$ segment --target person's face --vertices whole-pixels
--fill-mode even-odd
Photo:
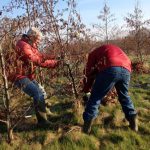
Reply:
[[[34,43],[38,45],[40,43],[41,39],[41,37],[39,36],[34,37],[36,36],[30,36],[30,41],[31,39],[32,43]]]
[[[39,44],[41,40],[41,37],[39,36],[38,35],[35,39],[34,43],[37,44]]]

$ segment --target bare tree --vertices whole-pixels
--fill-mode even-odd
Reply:
[[[80,16],[76,10],[76,4],[75,0],[68,0],[66,1],[67,5],[67,8],[65,9],[60,10],[55,10],[56,5],[58,2],[59,1],[50,0],[46,0],[48,1],[43,1],[42,4],[45,16],[46,15],[48,19],[47,21],[46,19],[46,23],[43,28],[45,28],[44,29],[51,39],[50,38],[51,43],[54,39],[57,44],[57,49],[59,49],[60,51],[57,50],[57,53],[61,59],[63,59],[65,60],[63,64],[64,68],[66,66],[68,69],[68,75],[70,81],[72,85],[73,92],[76,98],[78,97],[78,93],[76,88],[76,84],[75,77],[73,71],[75,68],[73,64],[76,63],[77,65],[77,61],[74,61],[74,59],[72,59],[73,55],[74,52],[78,50],[76,50],[70,45],[74,45],[74,43],[78,41],[80,42],[80,39],[83,38],[85,25],[81,23],[81,19]],[[65,20],[64,15],[67,16]],[[77,57],[77,54],[74,55],[75,56],[76,55]]]
[[[134,37],[135,45],[134,45],[137,57],[138,60],[142,62],[144,61],[142,49],[144,45],[145,41],[145,35],[143,34],[143,30],[146,26],[150,24],[150,20],[143,20],[142,10],[139,7],[139,3],[137,0],[134,10],[135,11],[131,14],[130,12],[126,18],[125,16],[125,20],[127,24],[127,25],[130,29],[130,35],[132,35]]]
[[[8,83],[6,74],[5,69],[5,63],[2,50],[1,45],[0,46],[0,61],[1,63],[2,77],[4,85],[4,94],[3,92],[4,96],[2,97],[6,99],[2,101],[5,101],[6,105],[6,120],[0,120],[5,123],[6,123],[7,127],[8,139],[9,144],[13,138],[12,130],[11,126],[10,115],[10,95],[8,89]]]
[[[9,75],[14,71],[16,66],[15,65],[16,60],[15,59],[15,53],[13,45],[13,41],[15,40],[15,36],[17,37],[14,33],[18,31],[18,21],[14,20],[16,19],[11,19],[4,17],[6,18],[1,19],[1,26],[0,24],[1,33],[2,33],[0,37],[0,77],[2,80],[0,85],[0,89],[2,89],[0,95],[2,98],[2,103],[0,103],[0,122],[4,123],[5,124],[7,128],[8,142],[11,143],[13,139],[13,131],[16,126],[24,119],[24,117],[31,106],[31,104],[24,109],[24,105],[22,102],[22,110],[18,109],[19,107],[20,109],[20,103],[18,103],[18,100],[22,99],[22,97],[19,92],[15,91],[14,90],[14,86],[13,82],[11,85],[10,82],[8,80],[8,75]],[[20,95],[19,97],[21,96],[21,98],[19,98],[18,99],[18,94]]]
[[[99,35],[97,36],[104,37],[104,41],[107,43],[109,43],[111,32],[112,26],[111,26],[114,21],[115,21],[114,14],[111,14],[110,9],[109,5],[108,7],[106,0],[104,3],[104,6],[98,17],[99,21],[100,19],[100,24],[95,24],[92,26],[96,28],[97,30],[98,28],[99,33],[98,33]]]

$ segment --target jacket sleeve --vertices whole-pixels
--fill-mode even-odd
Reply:
[[[39,66],[46,68],[56,68],[54,67],[58,66],[59,62],[56,60],[46,60],[46,61],[40,64]]]
[[[40,53],[37,49],[33,49],[35,50],[33,51],[32,47],[28,44],[24,42],[22,42],[17,45],[17,46],[20,50],[21,48],[21,52],[24,58],[34,63],[38,66],[44,67],[47,68],[53,68],[58,65],[58,61],[51,59],[47,60],[45,59],[52,58],[52,57],[53,56]]]
[[[90,92],[92,85],[95,79],[96,71],[96,66],[95,68],[96,64],[96,61],[94,60],[96,60],[93,52],[91,52],[88,57],[87,63],[85,68],[84,71],[83,86],[83,92],[88,93],[86,92]]]

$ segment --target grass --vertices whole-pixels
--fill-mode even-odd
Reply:
[[[79,105],[74,105],[74,98],[68,95],[63,95],[61,90],[61,94],[59,95],[59,91],[47,100],[51,103],[49,107],[51,113],[49,116],[49,120],[53,123],[50,127],[46,128],[40,128],[36,127],[35,122],[35,116],[32,117],[31,120],[25,120],[22,125],[20,124],[18,128],[14,130],[15,139],[11,145],[7,144],[6,139],[6,131],[4,126],[0,125],[0,150],[17,150],[15,149],[24,150],[86,150],[96,150],[100,149],[105,150],[136,150],[148,150],[150,147],[149,139],[150,139],[150,88],[148,85],[148,82],[150,85],[150,76],[145,74],[141,75],[133,74],[131,82],[130,93],[132,99],[138,112],[139,124],[139,131],[140,132],[136,133],[130,130],[128,126],[128,123],[125,119],[123,114],[119,103],[111,105],[105,106],[100,106],[100,114],[96,119],[92,127],[92,131],[90,135],[87,135],[81,132],[82,122],[83,124],[82,117],[83,107]],[[57,85],[52,87],[55,88],[60,87],[57,81]]]

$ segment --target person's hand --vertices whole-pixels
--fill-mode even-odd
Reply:
[[[60,57],[62,56],[57,56],[59,57],[56,57],[57,63],[58,61],[58,65],[56,66],[64,65],[65,63],[64,58]]]
[[[83,101],[83,105],[86,106],[87,102],[88,102],[91,95],[91,93],[89,91],[88,93],[84,93],[84,95],[82,97]]]
[[[61,56],[57,56],[56,59],[56,60],[61,61],[63,60]]]

